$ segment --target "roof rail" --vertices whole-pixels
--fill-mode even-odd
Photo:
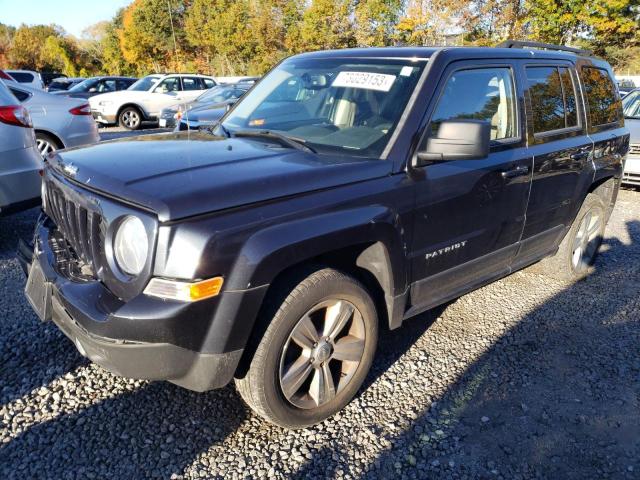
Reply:
[[[498,48],[532,48],[550,50],[569,52],[579,55],[588,56],[592,56],[593,52],[589,50],[545,43],[528,41],[506,40],[495,46]]]

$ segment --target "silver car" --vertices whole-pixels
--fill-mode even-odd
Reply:
[[[27,111],[12,94],[4,83],[0,79],[0,215],[4,215],[37,205],[40,201],[42,160],[35,146],[35,139],[29,115]]]
[[[625,124],[628,128],[630,132],[630,147],[625,166],[623,178],[623,183],[633,185],[640,186],[640,89],[636,89],[629,93],[623,100],[623,105],[625,120]]]
[[[13,95],[27,108],[31,116],[34,127],[37,147],[44,158],[48,153],[59,149],[95,143],[100,140],[97,126],[91,115],[90,107],[86,100],[54,95],[41,90],[34,89],[12,82],[6,82]]]

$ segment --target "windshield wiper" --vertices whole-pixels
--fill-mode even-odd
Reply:
[[[247,130],[235,130],[229,133],[234,137],[249,137],[275,139],[285,146],[307,152],[317,153],[315,149],[306,144],[306,140],[296,137],[288,136],[275,131],[267,130],[256,130],[251,129]]]
[[[202,129],[203,130],[210,133],[211,134],[216,135],[216,131],[219,130],[221,131],[224,137],[229,138],[231,137],[231,134],[229,130],[225,127],[224,128],[223,124],[219,121],[215,123]]]

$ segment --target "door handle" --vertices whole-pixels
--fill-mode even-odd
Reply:
[[[529,167],[525,166],[519,166],[515,168],[514,169],[501,172],[501,176],[505,179],[513,178],[516,177],[526,175],[529,173]]]

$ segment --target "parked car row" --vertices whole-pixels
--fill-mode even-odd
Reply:
[[[178,103],[188,103],[194,100],[205,91],[216,86],[217,83],[213,77],[194,74],[153,74],[140,79],[124,91],[106,93],[90,98],[91,111],[97,122],[107,125],[117,124],[130,130],[138,130],[144,121],[158,122],[163,108],[170,107]]]
[[[221,118],[230,106],[236,103],[252,86],[253,82],[240,82],[235,84],[223,85],[219,85],[204,92],[192,102],[184,104],[182,103],[165,108],[161,112],[159,122],[159,127],[175,127],[179,125],[179,130],[185,130],[189,128],[195,129],[213,124]]]

